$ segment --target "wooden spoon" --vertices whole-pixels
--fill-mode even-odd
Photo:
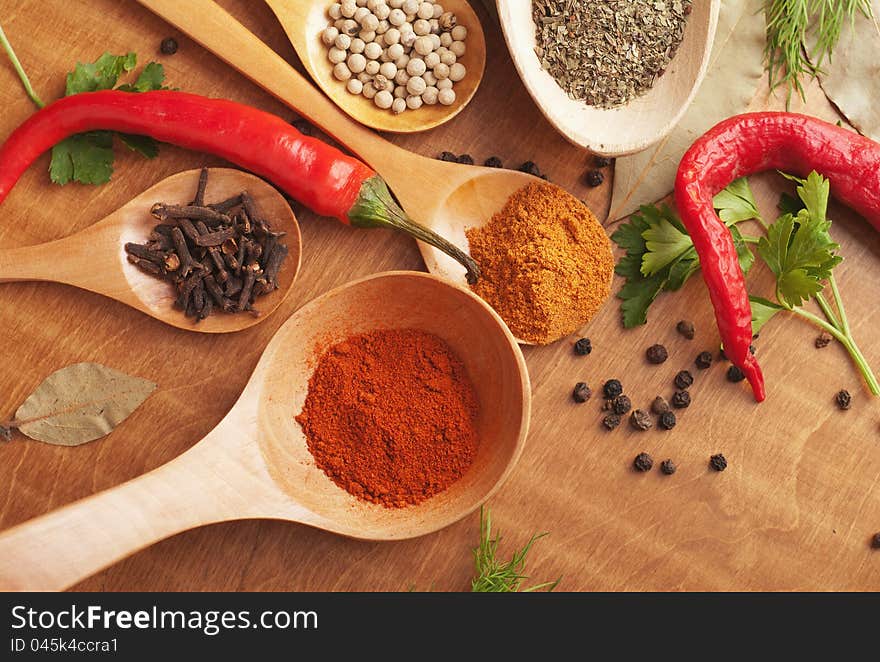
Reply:
[[[607,156],[619,156],[640,151],[668,135],[688,108],[706,73],[720,10],[720,0],[703,0],[693,3],[682,42],[669,67],[649,91],[625,105],[614,109],[603,109],[570,99],[549,73],[543,69],[535,52],[536,42],[535,26],[532,16],[532,3],[526,0],[496,0],[500,22],[514,63],[527,89],[547,119],[568,140],[593,152]]]
[[[454,164],[417,155],[393,144],[348,117],[283,59],[212,0],[182,3],[177,0],[138,0],[141,4],[160,16],[341,142],[358,155],[383,177],[410,216],[461,247],[467,247],[465,228],[484,225],[504,204],[512,193],[531,182],[541,182],[538,178],[516,171]],[[451,258],[433,247],[419,243],[428,271],[454,282],[465,285],[465,269]]]
[[[27,281],[52,281],[71,285],[110,297],[178,328],[207,333],[223,333],[242,330],[260,322],[279,306],[290,291],[300,267],[301,237],[296,219],[287,202],[274,188],[255,176],[234,169],[214,168],[209,171],[206,202],[216,202],[248,190],[260,210],[276,229],[288,233],[284,239],[290,251],[278,276],[279,289],[260,298],[257,307],[262,315],[216,313],[197,323],[173,306],[177,294],[171,284],[144,272],[128,262],[124,246],[126,242],[143,243],[158,222],[149,212],[154,203],[187,204],[195,194],[200,170],[185,171],[164,179],[97,223],[71,236],[40,245],[0,250],[0,282]]]
[[[290,520],[356,538],[379,540],[403,539],[427,534],[453,523],[478,507],[502,484],[522,451],[530,416],[530,389],[527,369],[517,343],[498,316],[478,297],[428,274],[390,271],[344,285],[307,304],[282,326],[270,342],[238,402],[213,431],[183,455],[141,477],[0,533],[0,590],[61,590],[146,546],[177,533],[206,524],[248,518],[265,518]],[[481,409],[478,418],[479,448],[473,464],[449,489],[416,506],[394,510],[357,499],[337,486],[316,465],[294,416],[302,410],[317,348],[333,344],[355,334],[379,328],[419,328],[445,339],[464,363],[476,390]]]
[[[345,84],[335,79],[332,72],[333,66],[328,59],[328,48],[322,43],[320,34],[329,23],[327,12],[330,3],[326,0],[266,0],[282,25],[299,57],[311,77],[328,96],[349,116],[367,126],[383,131],[402,133],[418,132],[433,128],[448,121],[460,112],[474,95],[482,79],[486,56],[485,40],[480,21],[467,0],[442,0],[442,6],[456,15],[458,24],[467,27],[466,50],[464,56],[458,60],[466,67],[467,76],[453,86],[457,98],[450,107],[438,104],[394,115],[391,111],[378,108],[373,102],[362,95],[354,95],[346,91]]]

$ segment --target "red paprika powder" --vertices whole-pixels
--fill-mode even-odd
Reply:
[[[402,507],[419,503],[444,490],[465,473],[476,455],[478,440],[475,425],[478,398],[464,366],[445,341],[419,329],[379,330],[354,336],[329,348],[321,357],[310,381],[303,410],[296,418],[304,430],[308,446],[319,467],[339,486],[359,498],[388,507]]]

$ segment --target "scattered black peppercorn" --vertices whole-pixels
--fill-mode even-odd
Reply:
[[[676,328],[679,334],[688,339],[688,340],[692,340],[695,336],[695,328],[693,322],[682,320],[677,323]]]
[[[875,533],[873,537],[872,536],[871,547],[874,549],[880,549],[880,532],[876,533]]]
[[[612,399],[618,397],[623,391],[622,386],[620,381],[616,379],[612,379],[605,382],[603,386],[603,394],[606,399]]]
[[[695,361],[695,364],[697,368],[702,370],[707,369],[711,366],[713,359],[711,352],[703,351],[698,354]]]
[[[646,357],[649,362],[653,364],[661,364],[666,361],[668,357],[668,353],[665,347],[660,344],[656,344],[649,347],[646,351]]]
[[[572,397],[575,402],[582,403],[587,401],[591,395],[591,391],[587,384],[583,382],[578,382],[575,386],[572,393]]]
[[[851,395],[848,391],[844,389],[839,391],[836,395],[836,402],[839,409],[844,410],[848,410],[851,405]]]
[[[583,356],[591,353],[592,349],[591,342],[589,338],[582,338],[575,342],[574,346],[574,350],[575,354]]]
[[[745,378],[745,376],[738,366],[732,365],[728,368],[727,377],[728,381],[735,383],[742,382]]]
[[[662,429],[669,430],[673,429],[676,425],[677,421],[675,414],[671,411],[666,411],[660,415],[659,420],[659,425]]]
[[[603,418],[602,422],[605,428],[609,430],[612,430],[619,426],[621,421],[621,417],[615,414],[609,414]]]
[[[673,407],[681,409],[686,408],[691,404],[691,398],[689,392],[685,390],[680,390],[675,392],[672,398],[671,403]]]
[[[657,396],[652,402],[651,409],[654,414],[661,415],[669,411],[669,405],[666,399],[661,396]]]
[[[597,168],[603,168],[607,167],[612,163],[612,159],[597,155],[593,159],[594,166]]]
[[[485,167],[496,168],[502,168],[503,164],[500,158],[496,156],[492,156],[485,160],[484,165]]]
[[[671,475],[675,473],[677,469],[676,464],[670,459],[662,461],[660,466],[661,472],[665,475]]]
[[[458,158],[456,155],[448,151],[442,151],[438,157],[439,160],[449,162],[457,162]]]
[[[716,471],[723,471],[727,468],[728,464],[726,459],[723,454],[719,453],[711,456],[710,459],[710,467]]]
[[[163,39],[160,45],[160,52],[165,55],[174,55],[178,50],[178,42],[172,36],[167,38]]]
[[[526,161],[517,168],[518,171],[522,172],[538,177],[542,176],[540,171],[537,165],[532,161]]]
[[[0,426],[0,439],[7,441],[11,441],[12,437],[12,428]]]
[[[612,410],[615,414],[622,415],[626,414],[631,410],[632,406],[630,398],[624,394],[618,396],[611,401],[611,406]]]
[[[587,173],[586,178],[586,182],[589,186],[593,187],[597,187],[603,184],[604,180],[604,176],[602,172],[598,170],[592,170]]]
[[[686,370],[682,370],[675,376],[674,381],[675,386],[679,389],[684,390],[689,388],[693,384],[694,380],[693,376],[690,372]]]
[[[456,160],[457,163],[467,165],[474,165],[474,160],[471,155],[467,154],[463,154],[458,156]]]
[[[826,332],[823,331],[815,340],[814,344],[817,349],[821,349],[829,345],[832,339],[832,336]]]
[[[646,472],[651,470],[653,466],[653,459],[649,454],[642,452],[636,456],[633,462],[633,466],[636,471],[642,472]]]
[[[643,410],[637,409],[632,412],[630,419],[630,422],[633,428],[641,431],[645,431],[653,427],[653,424],[649,414]]]

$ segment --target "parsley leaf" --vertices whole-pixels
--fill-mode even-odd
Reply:
[[[763,326],[777,313],[785,308],[784,307],[769,300],[758,296],[749,296],[752,314],[752,334],[758,334]]]
[[[95,131],[71,136],[53,147],[50,165],[50,177],[53,182],[63,185],[73,181],[88,184],[103,184],[110,180],[113,170],[114,153],[112,147],[114,132],[104,131]],[[75,69],[66,76],[66,96],[87,92],[111,89],[115,86],[120,76],[135,69],[137,61],[137,54],[115,55],[105,53],[93,63],[77,63]],[[131,92],[140,92],[163,89],[164,70],[161,64],[151,62],[141,71],[134,84],[123,84],[116,89]],[[148,136],[117,134],[126,146],[148,158],[154,158],[158,153],[158,144]]]
[[[746,178],[742,177],[734,181],[714,197],[713,204],[720,218],[729,226],[742,221],[754,219],[760,219],[760,214],[753,194]]]

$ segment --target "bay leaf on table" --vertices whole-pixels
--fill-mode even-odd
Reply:
[[[653,203],[669,194],[673,188],[675,175],[681,157],[694,140],[722,119],[746,111],[763,77],[763,55],[766,39],[763,0],[722,0],[718,26],[705,78],[691,105],[679,123],[665,139],[637,154],[616,159],[613,194],[609,220],[616,220],[629,215],[642,205]]]
[[[846,21],[841,31],[840,39],[830,58],[826,58],[822,64],[818,78],[825,95],[834,103],[851,125],[864,135],[876,141],[880,141],[880,0],[872,0],[873,17],[867,17],[857,11],[853,25]],[[807,47],[809,52],[815,52],[815,43]]]
[[[45,379],[17,410],[13,426],[32,439],[56,445],[74,446],[86,443],[107,435],[149,397],[157,386],[152,382],[126,374],[96,363],[77,363],[58,370]]]

